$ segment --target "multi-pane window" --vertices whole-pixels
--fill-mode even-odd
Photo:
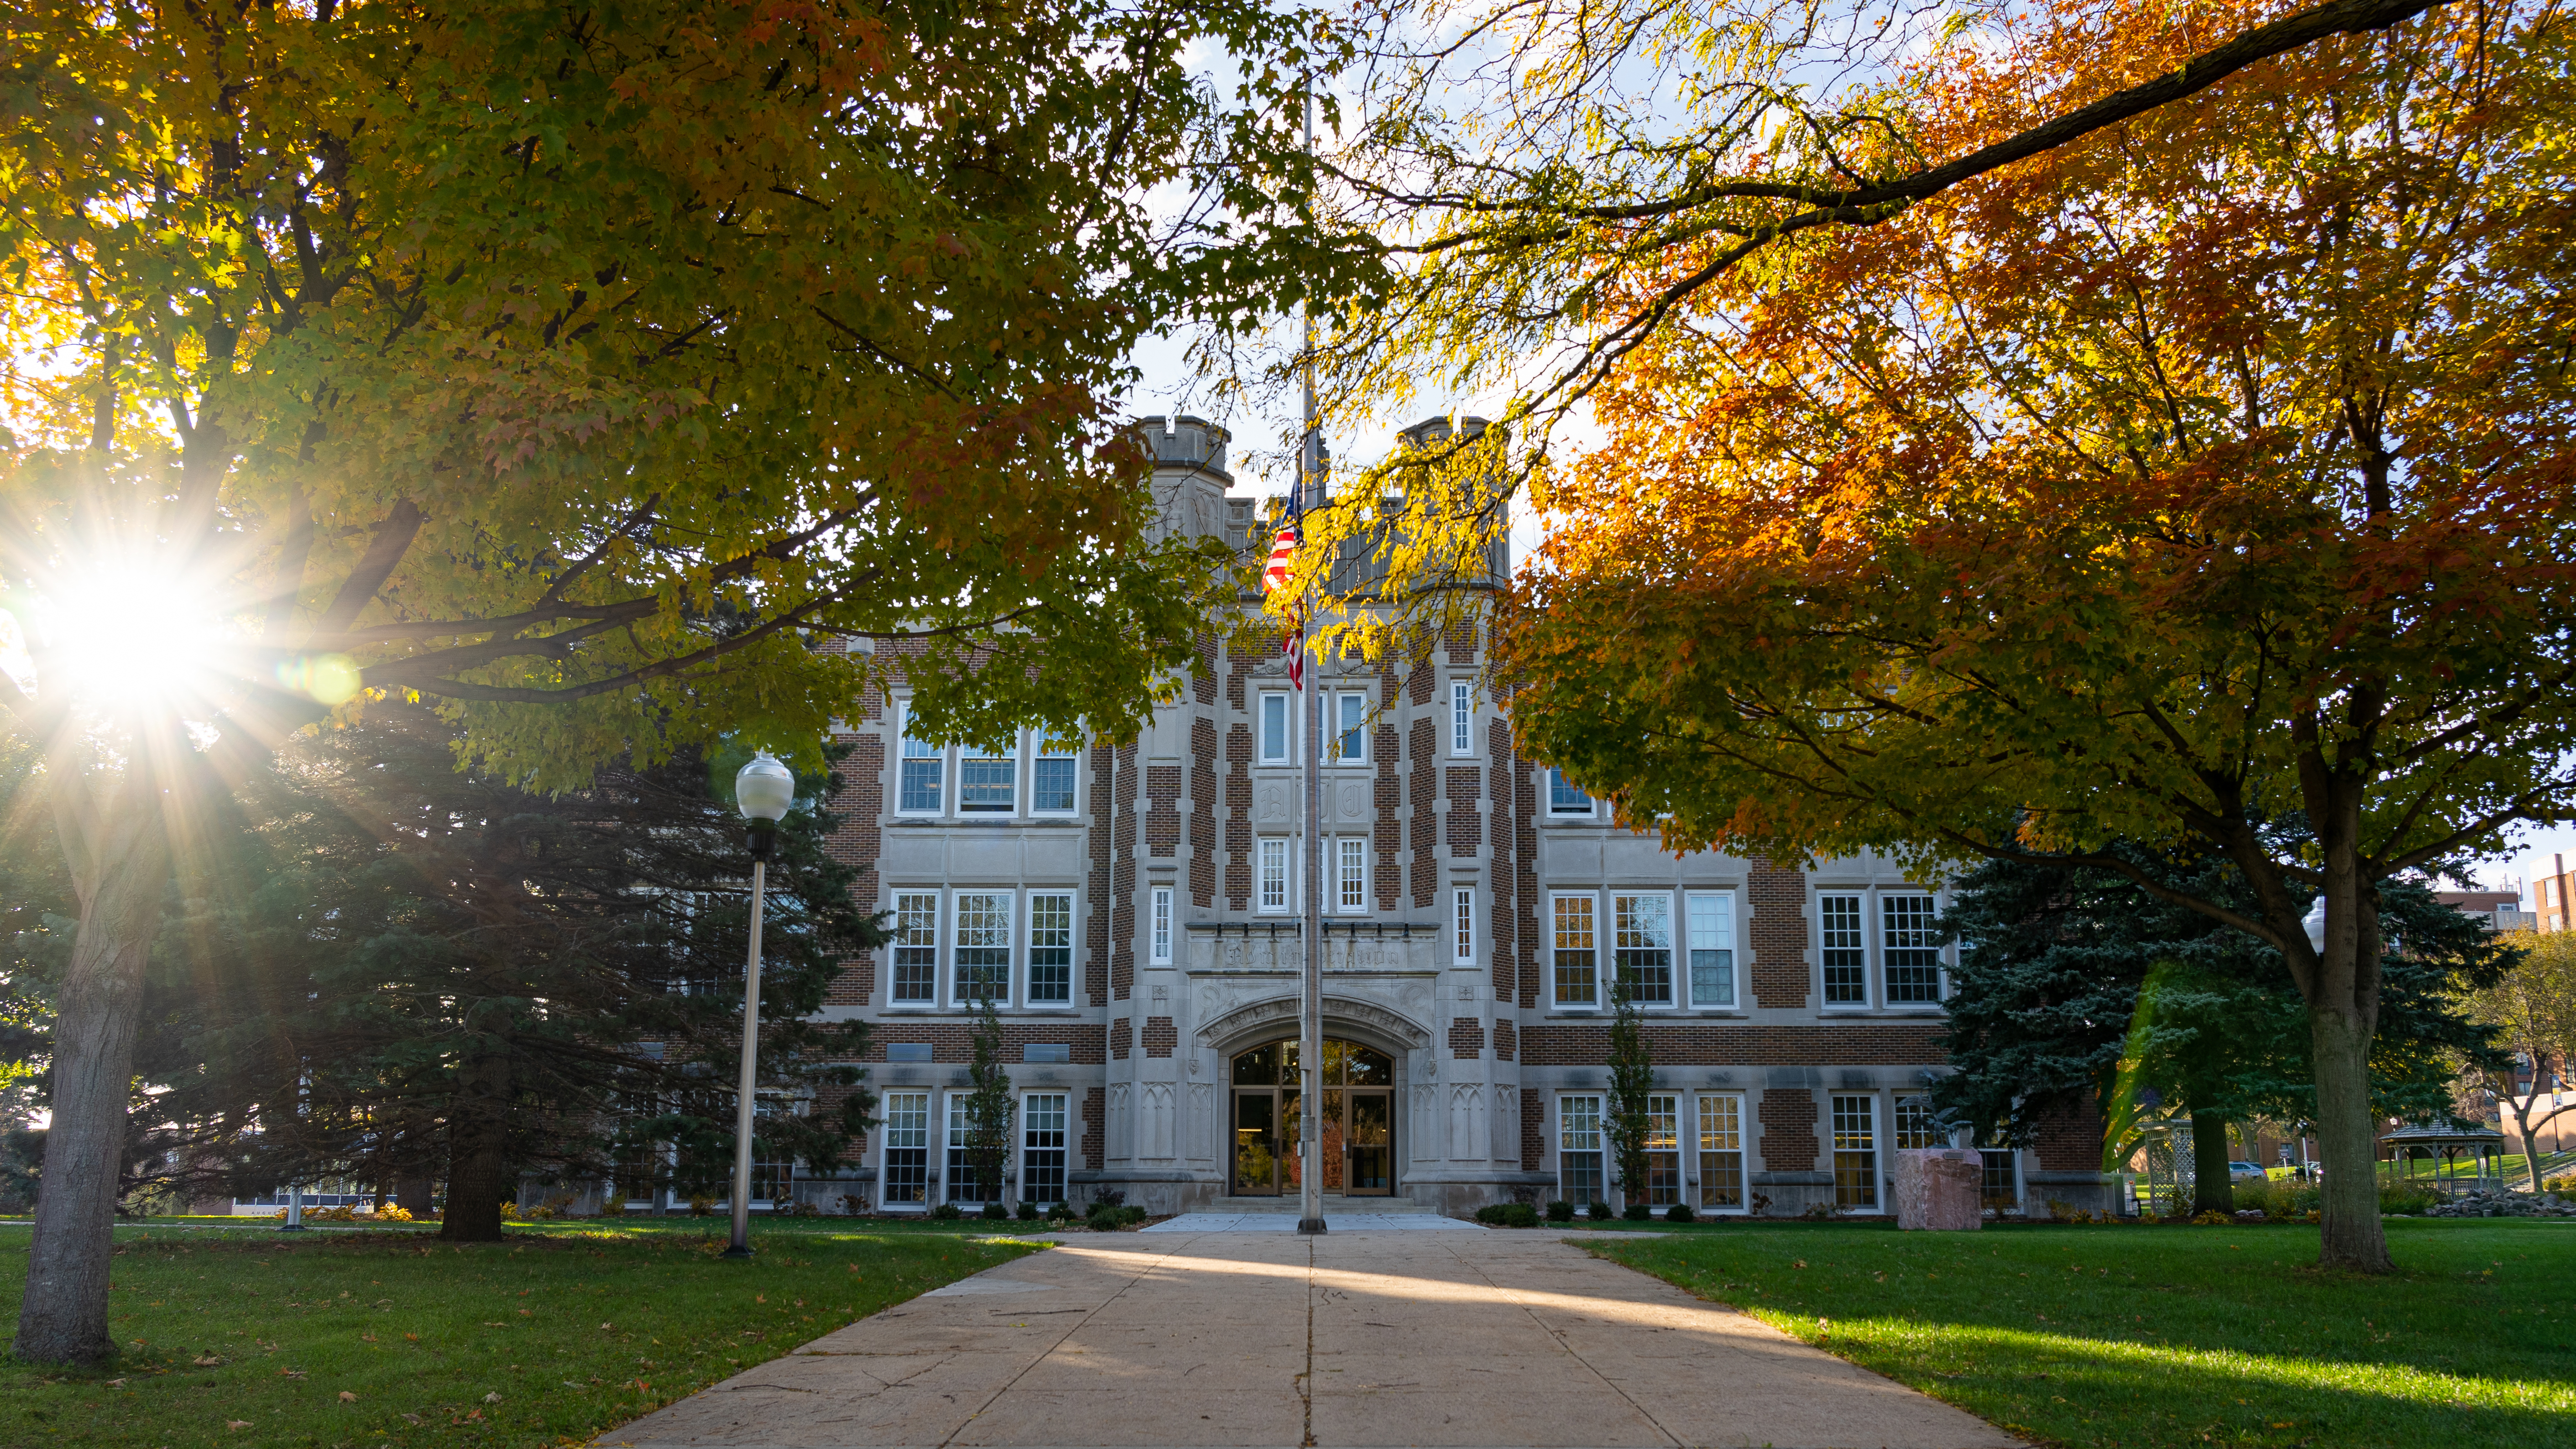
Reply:
[[[1886,981],[1884,1001],[1890,1005],[1930,1005],[1940,1001],[1940,954],[1933,899],[1925,895],[1887,895],[1882,897],[1882,960]]]
[[[1284,764],[1290,760],[1291,721],[1289,694],[1270,691],[1259,696],[1260,721],[1259,744],[1259,760],[1265,764]]]
[[[961,745],[959,752],[959,810],[968,813],[1011,813],[1017,808],[1016,754],[1011,752],[992,754],[972,745]]]
[[[926,1202],[930,1104],[929,1093],[897,1091],[883,1095],[884,1186],[883,1201],[889,1204]]]
[[[1873,1208],[1878,1205],[1874,1097],[1834,1095],[1831,1099],[1831,1123],[1837,1207],[1845,1208]]]
[[[1066,1195],[1068,1100],[1065,1094],[1032,1094],[1024,1099],[1020,1197],[1025,1201],[1048,1203],[1063,1201]]]
[[[890,945],[891,963],[890,1001],[901,1003],[927,1003],[936,999],[938,898],[934,892],[900,893],[895,898],[894,934]]]
[[[1558,1004],[1597,1005],[1597,971],[1594,897],[1587,895],[1560,895],[1553,899],[1553,958],[1555,999]]]
[[[1559,1186],[1565,1200],[1579,1205],[1604,1201],[1602,1099],[1595,1095],[1570,1095],[1560,1099]]]
[[[1342,913],[1364,913],[1367,908],[1366,860],[1368,841],[1365,837],[1348,837],[1335,840],[1336,909]]]
[[[1031,812],[1041,814],[1071,814],[1075,811],[1076,766],[1074,747],[1070,742],[1058,741],[1040,735],[1033,738],[1034,754],[1031,775]]]
[[[781,1203],[790,1199],[793,1189],[793,1157],[773,1141],[765,1140],[756,1125],[754,1136],[754,1152],[749,1183],[751,1200],[755,1203]],[[764,1095],[755,1098],[755,1121],[795,1115],[795,1104],[791,1101]]]
[[[955,977],[953,999],[961,1004],[989,999],[1007,1001],[1009,986],[1011,897],[999,892],[960,893],[955,897],[953,966]]]
[[[2020,1197],[2017,1170],[2017,1154],[2014,1150],[1989,1148],[1980,1150],[1983,1169],[1981,1195],[1984,1206],[2008,1212],[2018,1203]]]
[[[1867,1001],[1865,956],[1860,896],[1828,895],[1819,897],[1820,948],[1825,1004],[1830,1005],[1865,1005]]]
[[[1700,1204],[1707,1207],[1742,1209],[1745,1205],[1741,1099],[1732,1095],[1702,1095],[1698,1100]]]
[[[1265,837],[1258,842],[1258,909],[1267,912],[1285,912],[1288,908],[1288,841],[1282,837]]]
[[[1334,758],[1345,763],[1362,762],[1366,757],[1365,741],[1368,695],[1356,693],[1345,693],[1338,696],[1338,727],[1334,749]]]
[[[1944,1146],[1932,1102],[1928,1097],[1918,1095],[1899,1098],[1894,1105],[1892,1132],[1892,1145],[1897,1150],[1931,1149]]]
[[[970,1126],[968,1094],[959,1092],[950,1095],[947,1101],[948,1108],[945,1201],[964,1204],[974,1204],[1003,1200],[1002,1182],[984,1183],[971,1160],[969,1150]]]
[[[1474,913],[1474,890],[1461,888],[1454,891],[1454,961],[1461,963],[1472,963],[1475,958]]]
[[[1646,1129],[1645,1144],[1647,1177],[1643,1199],[1630,1194],[1630,1202],[1642,1200],[1654,1207],[1669,1207],[1682,1201],[1682,1183],[1678,1096],[1657,1094],[1646,1097]]]
[[[1172,887],[1159,886],[1152,888],[1150,910],[1149,959],[1152,964],[1169,964],[1173,958],[1173,907],[1174,891]]]
[[[1701,1007],[1732,1007],[1736,1002],[1731,895],[1723,893],[1691,893],[1685,900],[1689,979],[1692,1003]]]
[[[898,790],[898,811],[936,813],[941,809],[945,769],[945,751],[942,745],[915,737],[913,712],[907,704],[901,711],[902,725]]]
[[[1590,815],[1594,813],[1594,804],[1590,796],[1567,780],[1562,770],[1551,768],[1548,773],[1548,813],[1560,815]]]
[[[1473,704],[1471,685],[1463,680],[1451,683],[1451,704],[1450,754],[1463,757],[1472,753],[1472,733]]]
[[[1069,1004],[1073,945],[1073,897],[1070,893],[1038,892],[1029,896],[1028,965],[1028,1000],[1032,1005]]]
[[[1640,1006],[1670,1006],[1673,1002],[1673,976],[1670,896],[1660,894],[1612,895],[1614,950],[1619,983]]]

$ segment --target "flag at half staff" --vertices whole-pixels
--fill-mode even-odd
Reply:
[[[1300,515],[1292,501],[1274,535],[1273,546],[1263,574],[1264,594],[1276,592],[1287,584],[1293,568],[1295,555],[1301,540]],[[1301,602],[1293,608],[1292,622],[1283,635],[1281,648],[1288,661],[1288,671],[1293,687],[1303,690],[1304,608]]]

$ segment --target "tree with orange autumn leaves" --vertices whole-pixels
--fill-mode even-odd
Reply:
[[[2489,9],[2442,7],[2396,29],[2320,41],[2191,97],[1925,199],[1879,225],[1810,233],[1697,291],[1594,394],[1606,439],[1543,499],[1563,519],[1501,621],[1520,743],[1676,846],[1772,857],[1886,848],[1928,872],[1979,859],[2064,860],[2106,868],[2278,948],[2310,1009],[2325,1176],[2323,1262],[2370,1271],[2390,1266],[2375,1196],[2366,1060],[2380,1005],[2380,882],[2498,848],[2502,829],[2576,806],[2576,379],[2575,21],[2553,0]],[[2185,55],[2227,8],[2121,4],[2044,11],[1928,61],[1913,77],[1925,150],[1954,155],[2117,85],[2094,60],[2120,54],[2142,68]],[[2226,859],[2260,904],[2242,911],[2189,891],[2188,862]],[[1717,239],[1665,262],[1681,276]],[[2322,947],[2302,923],[2322,897]],[[2171,870],[2107,847],[2139,843]]]

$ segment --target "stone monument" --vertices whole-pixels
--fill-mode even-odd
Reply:
[[[1894,1155],[1894,1200],[1900,1230],[1979,1230],[1982,1225],[1983,1156],[1975,1150],[1952,1148],[1898,1150]]]

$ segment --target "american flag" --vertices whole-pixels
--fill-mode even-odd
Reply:
[[[1292,500],[1274,535],[1273,545],[1263,576],[1264,594],[1277,591],[1288,583],[1301,537],[1299,512]],[[1301,603],[1293,612],[1291,625],[1283,635],[1281,650],[1288,660],[1288,671],[1293,687],[1303,690],[1304,613]]]

